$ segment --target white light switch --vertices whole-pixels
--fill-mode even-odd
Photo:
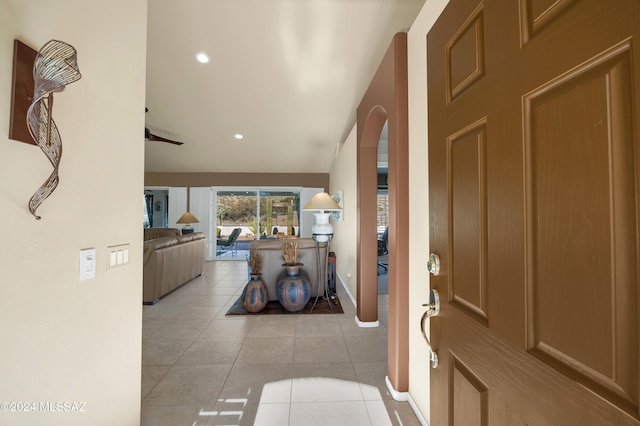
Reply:
[[[79,279],[80,281],[95,277],[96,265],[96,249],[94,248],[80,250],[79,269]]]
[[[107,270],[109,270],[127,265],[129,262],[129,256],[130,244],[121,244],[123,245],[109,246],[107,248]]]

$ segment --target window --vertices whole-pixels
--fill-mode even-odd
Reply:
[[[244,259],[248,253],[250,241],[261,238],[274,238],[285,235],[299,235],[300,229],[300,190],[249,188],[230,189],[220,188],[216,193],[216,232],[224,239],[236,228],[240,228],[240,235],[235,246],[235,250],[216,249],[216,258],[239,258]]]
[[[388,189],[379,189],[377,193],[377,235],[381,238],[385,230],[388,225],[389,220],[388,215],[389,211],[388,204]]]

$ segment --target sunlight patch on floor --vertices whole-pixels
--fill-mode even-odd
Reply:
[[[262,426],[277,425],[342,425],[346,424],[355,426],[362,425],[392,425],[379,390],[374,386],[356,382],[322,377],[311,378],[294,378],[268,383],[264,386],[254,424]]]

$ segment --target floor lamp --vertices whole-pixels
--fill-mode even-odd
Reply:
[[[313,310],[317,303],[319,295],[319,288],[321,281],[324,286],[325,295],[332,311],[331,300],[336,298],[328,293],[330,293],[327,273],[328,269],[328,260],[330,248],[330,243],[333,237],[333,227],[329,220],[331,212],[341,210],[341,207],[326,193],[317,193],[302,209],[306,211],[318,211],[318,213],[314,213],[315,218],[315,222],[312,229],[312,237],[315,242],[316,247],[317,267],[318,275],[317,279],[318,287],[316,291],[316,297],[311,310]],[[320,258],[320,243],[326,243],[326,249],[324,259]],[[324,278],[320,280],[322,271],[321,264],[322,259],[324,262]]]

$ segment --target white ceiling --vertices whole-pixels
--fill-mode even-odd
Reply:
[[[185,142],[183,146],[145,141],[145,170],[149,172],[291,172],[328,173],[338,145],[344,141],[354,126],[356,109],[395,33],[408,30],[426,0],[148,0],[148,46],[147,51],[146,124],[155,135]],[[210,64],[200,64],[194,58],[201,50],[211,56]],[[243,140],[234,139],[236,132],[245,135]]]

